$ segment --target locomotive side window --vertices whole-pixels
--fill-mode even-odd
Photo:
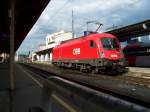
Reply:
[[[90,46],[91,48],[95,48],[96,46],[95,42],[92,40],[90,40]]]
[[[115,49],[119,49],[119,45],[117,41],[117,39],[111,38],[102,38],[101,40],[103,47],[103,48],[108,50],[111,49],[111,50]]]

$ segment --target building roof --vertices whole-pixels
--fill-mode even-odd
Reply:
[[[138,23],[126,26],[116,29],[108,31],[105,32],[110,33],[116,35],[120,41],[126,41],[126,40],[131,38],[134,37],[148,35],[150,35],[150,20],[145,20],[145,21]]]

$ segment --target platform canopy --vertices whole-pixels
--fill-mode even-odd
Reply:
[[[26,36],[37,20],[49,2],[51,0],[14,0],[15,2],[15,49],[16,51]],[[10,0],[0,0],[0,52],[9,52],[10,31]]]
[[[133,37],[143,36],[148,35],[150,35],[150,20],[148,20],[138,23],[126,26],[112,30],[106,32],[109,33],[116,35],[121,42],[125,41]]]

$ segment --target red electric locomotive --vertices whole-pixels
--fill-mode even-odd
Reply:
[[[126,67],[125,59],[121,49],[120,44],[118,40],[114,35],[106,33],[100,33],[102,34],[97,33],[93,33],[79,38],[72,39],[64,42],[63,42],[59,45],[53,48],[53,61],[52,59],[53,64],[55,64],[59,66],[62,66],[80,69],[82,71],[93,71],[97,73],[97,72],[102,71],[114,70],[118,72],[119,71]]]

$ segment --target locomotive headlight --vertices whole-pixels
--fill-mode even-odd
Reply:
[[[100,52],[101,59],[102,58],[106,57],[105,56],[104,52]]]

